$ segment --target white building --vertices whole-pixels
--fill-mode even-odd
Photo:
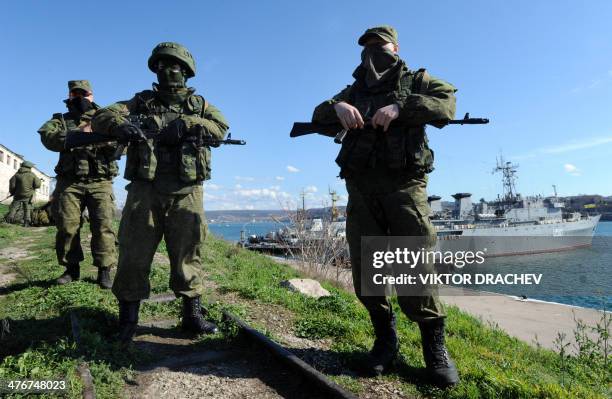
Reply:
[[[0,145],[0,200],[1,200],[9,195],[9,180],[17,171],[24,160],[22,155],[17,154],[1,144]],[[32,172],[41,179],[41,187],[37,189],[32,202],[48,202],[51,191],[51,177],[41,171],[35,167],[32,167]],[[8,203],[12,200],[10,199],[2,203]]]

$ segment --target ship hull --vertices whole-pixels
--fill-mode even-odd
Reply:
[[[601,216],[592,216],[587,218],[576,221],[545,224],[533,224],[502,227],[484,227],[455,230],[439,230],[438,235],[438,241],[435,249],[442,251],[482,251],[488,257],[521,255],[562,251],[591,246],[595,228]]]

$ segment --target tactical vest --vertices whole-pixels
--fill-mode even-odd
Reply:
[[[115,152],[115,147],[108,145],[102,145],[98,146],[88,146],[80,148],[76,148],[60,152],[59,160],[54,170],[57,175],[61,177],[75,178],[78,180],[112,180],[118,173],[118,166],[113,157]],[[59,113],[53,115],[53,118],[59,120],[62,124],[64,131],[79,130],[79,124],[70,113],[63,114]]]
[[[434,152],[429,148],[424,125],[418,126],[412,126],[395,121],[386,132],[366,127],[351,134],[347,134],[335,162],[341,167],[340,177],[356,176],[368,169],[381,168],[396,174],[406,173],[413,174],[430,173],[433,169]],[[426,94],[428,89],[429,77],[425,69],[420,69],[416,72],[403,71],[395,90],[382,91],[375,93],[365,90],[357,81],[353,84],[349,101],[358,109],[366,121],[372,118],[377,110],[388,105],[403,101],[411,94]]]
[[[137,180],[152,181],[157,177],[164,175],[174,178],[178,177],[183,183],[189,183],[198,184],[211,178],[211,154],[209,146],[200,147],[190,142],[184,142],[176,146],[166,146],[158,144],[152,138],[146,141],[131,143],[128,148],[126,166],[124,177],[128,180]],[[202,96],[190,94],[182,104],[166,105],[157,98],[154,91],[147,90],[135,95],[135,107],[130,110],[130,115],[138,118],[141,128],[159,132],[171,122],[186,115],[203,117],[207,104]]]

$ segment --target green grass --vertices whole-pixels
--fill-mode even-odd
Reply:
[[[401,342],[402,363],[397,372],[383,377],[400,385],[403,392],[420,396],[447,398],[591,398],[606,397],[609,393],[611,369],[609,361],[606,369],[599,362],[568,358],[565,365],[559,355],[549,350],[535,348],[510,336],[498,329],[492,328],[454,307],[447,307],[448,347],[458,366],[462,381],[457,387],[444,391],[420,383],[411,376],[414,369],[423,367],[418,327],[401,315],[398,320],[398,331]],[[279,285],[282,280],[296,276],[295,272],[264,257],[246,251],[235,251],[222,241],[213,241],[205,248],[206,268],[222,290],[238,293],[245,300],[282,306],[294,313],[294,331],[299,336],[312,339],[332,338],[331,352],[348,368],[372,346],[373,332],[366,312],[353,295],[337,289],[327,283],[323,285],[334,295],[316,300],[289,292]],[[340,383],[359,393],[359,379],[343,375],[335,378]],[[394,306],[399,313],[397,304],[394,300]]]
[[[414,375],[423,365],[418,328],[403,316],[398,318],[402,360],[397,370],[376,380],[357,377],[351,372],[373,343],[373,333],[367,313],[354,296],[324,283],[333,296],[316,300],[290,292],[280,286],[280,281],[298,276],[296,272],[261,255],[236,249],[227,243],[209,236],[203,250],[204,270],[216,284],[219,295],[232,295],[238,298],[233,304],[213,303],[208,310],[212,318],[220,322],[222,309],[227,309],[249,320],[253,325],[266,329],[265,324],[252,309],[256,307],[281,308],[289,315],[293,333],[300,337],[316,340],[323,339],[332,345],[324,355],[340,364],[341,372],[333,371],[331,378],[355,393],[366,392],[369,384],[388,383],[410,396],[447,398],[604,398],[609,396],[611,366],[592,357],[562,357],[552,351],[531,347],[498,329],[492,328],[454,307],[448,307],[448,347],[458,366],[462,381],[456,388],[442,391],[425,384]],[[0,378],[37,378],[66,377],[70,383],[69,397],[79,397],[81,386],[75,370],[79,362],[86,361],[90,366],[99,398],[113,398],[119,396],[126,380],[132,378],[132,367],[149,360],[137,350],[123,351],[112,341],[117,315],[116,301],[110,292],[101,290],[86,279],[95,277],[95,268],[84,268],[85,281],[62,286],[48,284],[63,271],[56,263],[53,247],[54,228],[36,232],[18,226],[0,225],[0,247],[15,246],[25,237],[37,237],[29,249],[37,255],[35,259],[18,261],[19,277],[0,299],[0,319],[10,319],[11,334],[0,343]],[[144,304],[141,311],[141,320],[164,319],[179,316],[178,303]],[[168,266],[154,265],[151,280],[153,293],[168,292]],[[78,348],[72,340],[69,312],[77,312],[82,325],[82,345]],[[265,332],[274,338],[274,329]],[[208,338],[202,337],[199,342],[206,344]],[[92,260],[87,258],[83,265],[90,265]]]

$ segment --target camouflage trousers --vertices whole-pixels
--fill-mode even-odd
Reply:
[[[367,309],[374,324],[387,322],[391,319],[393,311],[388,296],[361,296],[361,240],[363,236],[416,236],[429,237],[429,242],[435,242],[435,230],[428,217],[429,209],[426,192],[427,176],[413,177],[389,176],[383,173],[373,173],[347,180],[346,184],[349,197],[347,207],[346,233],[349,247],[354,287],[357,296]],[[412,295],[408,293],[399,293],[398,300],[401,309],[411,321],[419,322],[444,317],[437,293],[437,286],[425,294]],[[423,265],[425,273],[433,273],[433,265]]]
[[[117,264],[116,245],[116,237],[112,224],[114,219],[115,207],[112,181],[80,182],[59,177],[56,186],[53,212],[56,219],[57,232],[56,237],[56,252],[58,261],[61,265],[76,264],[84,260],[80,239],[83,210],[88,209],[91,234],[91,249],[94,267],[113,267]]]
[[[28,197],[26,198],[17,198],[13,200],[9,207],[9,213],[5,216],[5,220],[10,223],[31,223],[32,205],[32,197]]]
[[[206,226],[203,207],[203,189],[201,185],[195,186],[192,192],[187,194],[168,194],[158,192],[151,182],[134,181],[127,186],[128,194],[121,220],[119,232],[119,263],[112,290],[116,297],[122,301],[134,301],[146,299],[150,294],[150,285],[149,276],[154,255],[162,238],[164,238],[170,262],[170,287],[176,295],[183,295],[189,297],[199,296],[203,294],[201,252],[206,233]]]

